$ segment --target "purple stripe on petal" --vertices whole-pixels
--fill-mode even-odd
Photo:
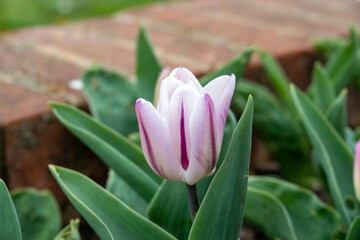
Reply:
[[[142,120],[141,114],[139,114],[138,118],[139,124],[143,133],[143,135],[145,139],[145,144],[144,144],[149,155],[149,159],[148,159],[151,165],[158,174],[159,175],[164,178],[167,178],[165,174],[161,171],[155,161],[153,150],[150,142],[148,134]]]
[[[187,169],[189,165],[189,161],[187,153],[186,139],[185,130],[185,126],[184,113],[183,100],[181,103],[181,113],[180,122],[180,126],[181,148],[181,165],[185,171]]]
[[[207,107],[209,111],[209,118],[210,132],[210,136],[212,156],[211,167],[209,170],[211,170],[215,167],[216,163],[217,154],[216,153],[216,145],[215,132],[216,130],[214,124],[214,106],[211,98],[209,94],[204,94]]]

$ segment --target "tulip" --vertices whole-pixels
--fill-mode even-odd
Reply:
[[[193,74],[185,68],[180,67],[173,70],[166,78],[162,79],[159,92],[158,106],[156,108],[149,102],[143,99],[137,99],[135,107],[139,128],[142,148],[146,159],[151,168],[160,176],[169,180],[183,182],[192,185],[201,179],[213,173],[215,169],[221,146],[225,124],[231,100],[235,86],[235,76],[221,76],[211,81],[203,88]]]
[[[360,140],[359,140],[356,145],[355,149],[354,160],[353,177],[354,188],[356,196],[359,202],[360,200]]]

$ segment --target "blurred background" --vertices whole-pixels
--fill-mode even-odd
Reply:
[[[55,0],[51,1],[45,0],[34,0],[30,1],[16,0],[0,0],[0,31],[22,28],[34,25],[56,23],[62,23],[81,18],[88,18],[110,14],[114,12],[128,8],[144,5],[156,2],[162,2],[170,0],[108,0],[104,1],[90,0]]]

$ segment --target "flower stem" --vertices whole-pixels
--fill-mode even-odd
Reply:
[[[190,185],[186,184],[187,190],[188,200],[192,222],[194,222],[194,220],[199,209],[199,202],[197,190],[196,184],[192,185]]]

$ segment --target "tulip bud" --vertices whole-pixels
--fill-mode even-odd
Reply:
[[[354,159],[353,176],[353,180],[355,193],[358,200],[359,202],[360,200],[360,140],[359,140],[356,145],[355,150]]]
[[[160,87],[157,109],[149,102],[143,99],[137,99],[135,107],[139,128],[142,148],[146,159],[151,168],[161,177],[174,181],[185,182],[191,186],[204,177],[213,173],[215,169],[221,146],[225,124],[231,100],[235,86],[235,76],[222,76],[215,79],[210,82],[203,88],[193,74],[185,68],[180,67],[173,70],[167,77],[162,80]]]

